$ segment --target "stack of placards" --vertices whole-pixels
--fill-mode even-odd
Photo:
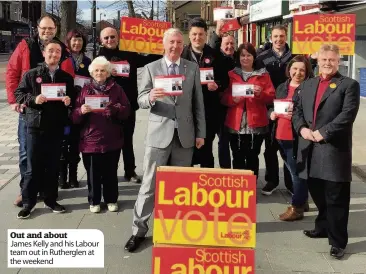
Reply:
[[[254,251],[256,240],[256,177],[252,171],[243,170],[173,167],[159,167],[157,170],[156,183],[153,240],[154,244],[152,274],[185,273],[255,273]]]

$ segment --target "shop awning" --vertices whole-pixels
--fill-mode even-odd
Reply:
[[[320,8],[315,8],[307,10],[300,12],[294,13],[283,16],[283,19],[287,19],[291,18],[295,15],[304,15],[308,14],[319,13],[321,11]]]

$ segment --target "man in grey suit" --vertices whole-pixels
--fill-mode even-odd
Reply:
[[[179,29],[168,29],[164,34],[163,40],[164,52],[163,58],[145,66],[142,78],[139,85],[138,105],[143,109],[150,109],[149,120],[146,139],[146,145],[144,159],[144,172],[142,184],[135,204],[132,229],[133,234],[125,245],[125,250],[132,252],[137,249],[144,239],[148,229],[147,223],[153,211],[154,206],[155,186],[156,168],[165,165],[191,167],[194,145],[198,148],[203,146],[206,133],[204,106],[200,80],[200,73],[198,65],[180,57],[183,50],[183,35]],[[154,88],[154,76],[179,75],[186,77],[182,83],[183,93],[178,96],[170,96],[161,88]]]

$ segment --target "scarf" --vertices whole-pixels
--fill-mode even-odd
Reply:
[[[82,62],[84,56],[83,53],[79,53],[79,54],[72,53],[72,55],[71,53],[72,57],[75,67],[75,71],[78,71],[80,67],[80,65]]]

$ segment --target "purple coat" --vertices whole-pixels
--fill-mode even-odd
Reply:
[[[130,104],[122,88],[112,79],[107,81],[104,91],[102,91],[92,83],[84,87],[79,94],[75,104],[75,107],[72,113],[72,119],[74,124],[80,125],[80,151],[83,153],[103,153],[114,150],[121,149],[123,145],[123,129],[122,120],[126,120],[130,113]],[[109,103],[105,109],[100,112],[92,112],[83,115],[81,111],[81,107],[85,102],[85,97],[89,95],[109,95]]]

